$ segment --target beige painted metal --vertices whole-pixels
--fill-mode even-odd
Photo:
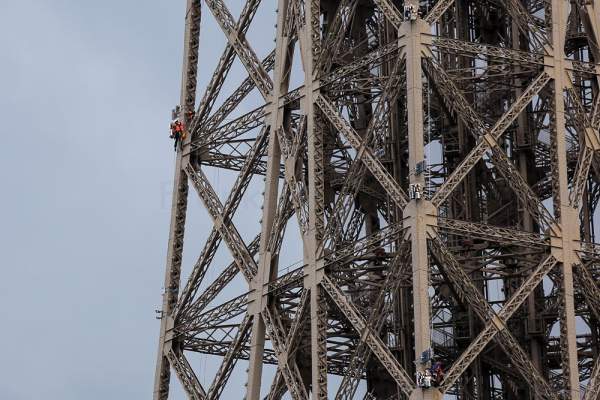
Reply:
[[[175,167],[168,249],[164,283],[164,289],[162,307],[160,311],[161,320],[153,396],[154,400],[162,400],[168,397],[170,373],[167,355],[172,349],[173,312],[177,299],[179,290],[183,243],[187,205],[188,184],[186,175],[183,170],[189,159],[187,151],[191,140],[191,134],[188,134],[182,144],[182,149],[177,151]],[[189,123],[188,113],[194,110],[196,91],[196,79],[198,59],[198,48],[200,28],[200,3],[195,0],[187,0],[186,11],[186,20],[184,38],[184,61],[182,66],[181,109],[180,117],[187,127]]]

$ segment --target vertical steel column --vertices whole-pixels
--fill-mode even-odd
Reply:
[[[552,0],[552,26],[553,66],[550,73],[554,80],[554,94],[555,142],[557,177],[558,193],[553,193],[555,207],[560,208],[553,211],[560,214],[560,228],[561,234],[560,245],[561,251],[555,251],[558,260],[562,262],[563,279],[562,283],[561,332],[560,342],[564,378],[567,384],[570,399],[579,399],[579,376],[577,354],[576,331],[573,280],[573,264],[577,262],[574,245],[574,241],[579,240],[579,217],[578,210],[569,206],[569,193],[567,171],[564,96],[565,80],[569,79],[565,72],[565,60],[564,47],[567,24],[566,0]]]
[[[281,152],[277,135],[277,131],[283,123],[284,113],[278,102],[280,95],[287,92],[289,79],[284,77],[285,73],[287,50],[289,39],[284,33],[286,10],[289,5],[287,0],[278,0],[277,31],[276,42],[273,91],[271,97],[270,116],[268,117],[270,134],[268,147],[267,170],[265,178],[265,185],[259,251],[258,272],[251,284],[251,293],[252,301],[248,312],[254,315],[250,348],[250,352],[246,400],[256,400],[260,399],[262,371],[266,329],[265,322],[261,314],[268,305],[268,295],[263,292],[267,283],[276,277],[278,268],[278,258],[274,258],[268,248],[272,233],[273,223],[277,209]]]
[[[309,247],[304,250],[306,267],[305,288],[310,290],[311,362],[311,379],[312,399],[327,399],[327,362],[326,339],[326,305],[323,292],[320,285],[324,275],[322,258],[324,227],[324,209],[325,205],[324,192],[324,141],[323,122],[315,105],[315,99],[319,93],[318,72],[318,62],[321,50],[320,0],[307,0],[305,4],[305,24],[301,36],[301,48],[303,64],[305,75],[305,95],[303,107],[307,120],[308,156],[308,200],[309,208],[308,231],[306,243]]]
[[[411,240],[413,307],[414,317],[415,358],[417,365],[417,371],[424,371],[424,366],[419,364],[419,360],[423,352],[431,348],[431,323],[429,293],[429,268],[427,244],[427,233],[428,225],[434,225],[436,211],[432,204],[425,198],[425,171],[416,174],[417,164],[425,160],[424,147],[423,112],[423,100],[422,53],[424,49],[422,38],[422,33],[428,32],[430,26],[423,20],[419,18],[413,21],[405,20],[401,27],[400,34],[405,44],[408,122],[409,170],[409,185],[419,185],[423,192],[422,198],[410,200],[404,211],[404,224],[409,227],[408,232]],[[419,400],[433,398],[434,389],[416,389],[410,399]],[[411,0],[404,3],[418,9],[419,1]]]
[[[180,277],[188,193],[188,187],[187,176],[183,169],[189,161],[189,146],[191,139],[191,132],[183,142],[182,149],[177,151],[172,200],[171,218],[164,285],[161,322],[154,385],[153,400],[164,400],[168,398],[170,377],[170,366],[166,355],[172,347],[172,329],[174,325],[173,309],[177,301],[180,283]],[[181,111],[180,117],[187,128],[189,121],[189,112],[194,111],[196,95],[199,35],[200,31],[201,7],[199,0],[187,0],[186,10],[184,40],[184,55],[182,69],[181,93],[180,97]]]

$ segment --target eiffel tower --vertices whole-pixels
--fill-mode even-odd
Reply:
[[[237,20],[223,0],[187,0],[181,104],[176,114],[187,132],[177,153],[154,394],[154,400],[168,399],[173,375],[190,399],[464,399],[600,399],[600,245],[595,243],[597,205],[600,198],[600,1],[579,0],[277,0],[274,50],[259,56],[250,41],[249,29],[264,22],[254,18],[260,7],[272,7],[257,0],[246,0]],[[201,16],[221,29],[227,43],[205,88],[197,88],[198,64],[206,72],[209,61],[199,53],[201,38]],[[198,260],[184,273],[182,258],[189,197],[205,206],[207,219],[187,221],[187,225],[199,225],[208,237],[201,251],[189,240],[185,246]],[[211,355],[220,365],[202,382],[193,354]],[[220,194],[210,177],[217,169],[237,176],[225,196]],[[260,210],[242,206],[252,184],[263,186]],[[254,235],[246,235],[249,219],[260,222]],[[246,382],[246,387],[227,386],[233,375]],[[294,252],[303,258],[295,266],[284,263]],[[236,80],[235,66],[244,72],[243,81]]]

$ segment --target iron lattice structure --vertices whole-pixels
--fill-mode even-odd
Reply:
[[[261,0],[247,0],[237,21],[222,0],[187,0],[181,115],[190,134],[178,151],[154,399],[167,399],[172,370],[191,399],[219,399],[238,360],[247,363],[247,388],[238,390],[240,399],[354,399],[360,382],[366,382],[367,399],[598,399],[600,391],[599,325],[600,315],[600,246],[595,243],[594,217],[600,197],[600,85],[600,3],[587,0],[278,0],[275,49],[260,61],[246,35]],[[180,278],[189,186],[205,206],[214,225],[187,281]],[[207,9],[225,34],[228,43],[196,109],[201,7]],[[265,179],[261,229],[255,238],[242,238],[233,219],[250,182],[255,175]],[[303,251],[303,265],[288,272],[278,266],[286,227],[297,229]],[[426,367],[419,357],[430,348],[446,370],[439,387],[418,388],[414,376]],[[210,387],[203,387],[187,358],[192,351],[223,358]],[[220,199],[206,176],[207,167],[240,171],[227,199]],[[248,76],[231,95],[220,93],[235,59],[244,66]],[[248,284],[226,302],[218,296],[237,276]],[[278,366],[271,387],[260,387],[264,364]],[[227,247],[234,261],[225,267],[213,261],[219,245]],[[240,112],[240,104],[253,92],[263,99],[251,112]],[[289,87],[294,65],[301,65],[302,86]],[[211,268],[217,279],[206,281]]]

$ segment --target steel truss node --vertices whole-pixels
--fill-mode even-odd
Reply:
[[[366,399],[600,399],[600,245],[595,243],[595,220],[600,191],[600,2],[576,0],[277,0],[275,50],[259,58],[247,36],[261,0],[247,0],[237,20],[222,0],[187,0],[181,117],[189,132],[176,160],[168,254],[154,392],[154,400],[168,399],[171,374],[175,375],[190,399],[220,399],[239,360],[247,366],[246,389],[235,392],[245,399],[354,399],[366,388]],[[196,93],[202,7],[204,18],[214,18],[228,42],[198,105]],[[204,204],[212,223],[206,242],[186,281],[181,276],[188,195]],[[254,237],[244,237],[233,220],[253,178],[264,177],[261,229]],[[209,386],[203,386],[188,358],[193,352],[216,356],[222,360]],[[429,366],[420,360],[430,349],[446,371],[442,379],[430,388],[418,385],[415,377]],[[205,172],[213,167],[238,172],[227,198],[220,198]],[[300,265],[290,270],[279,262],[288,250],[283,236],[294,229],[304,254]],[[222,90],[234,63],[242,64],[248,75],[230,95]],[[277,365],[271,387],[261,387],[264,364]],[[218,246],[227,247],[233,261],[230,265],[218,265]],[[304,83],[296,88],[289,85],[292,73],[300,73]],[[224,301],[223,292],[238,292]]]

